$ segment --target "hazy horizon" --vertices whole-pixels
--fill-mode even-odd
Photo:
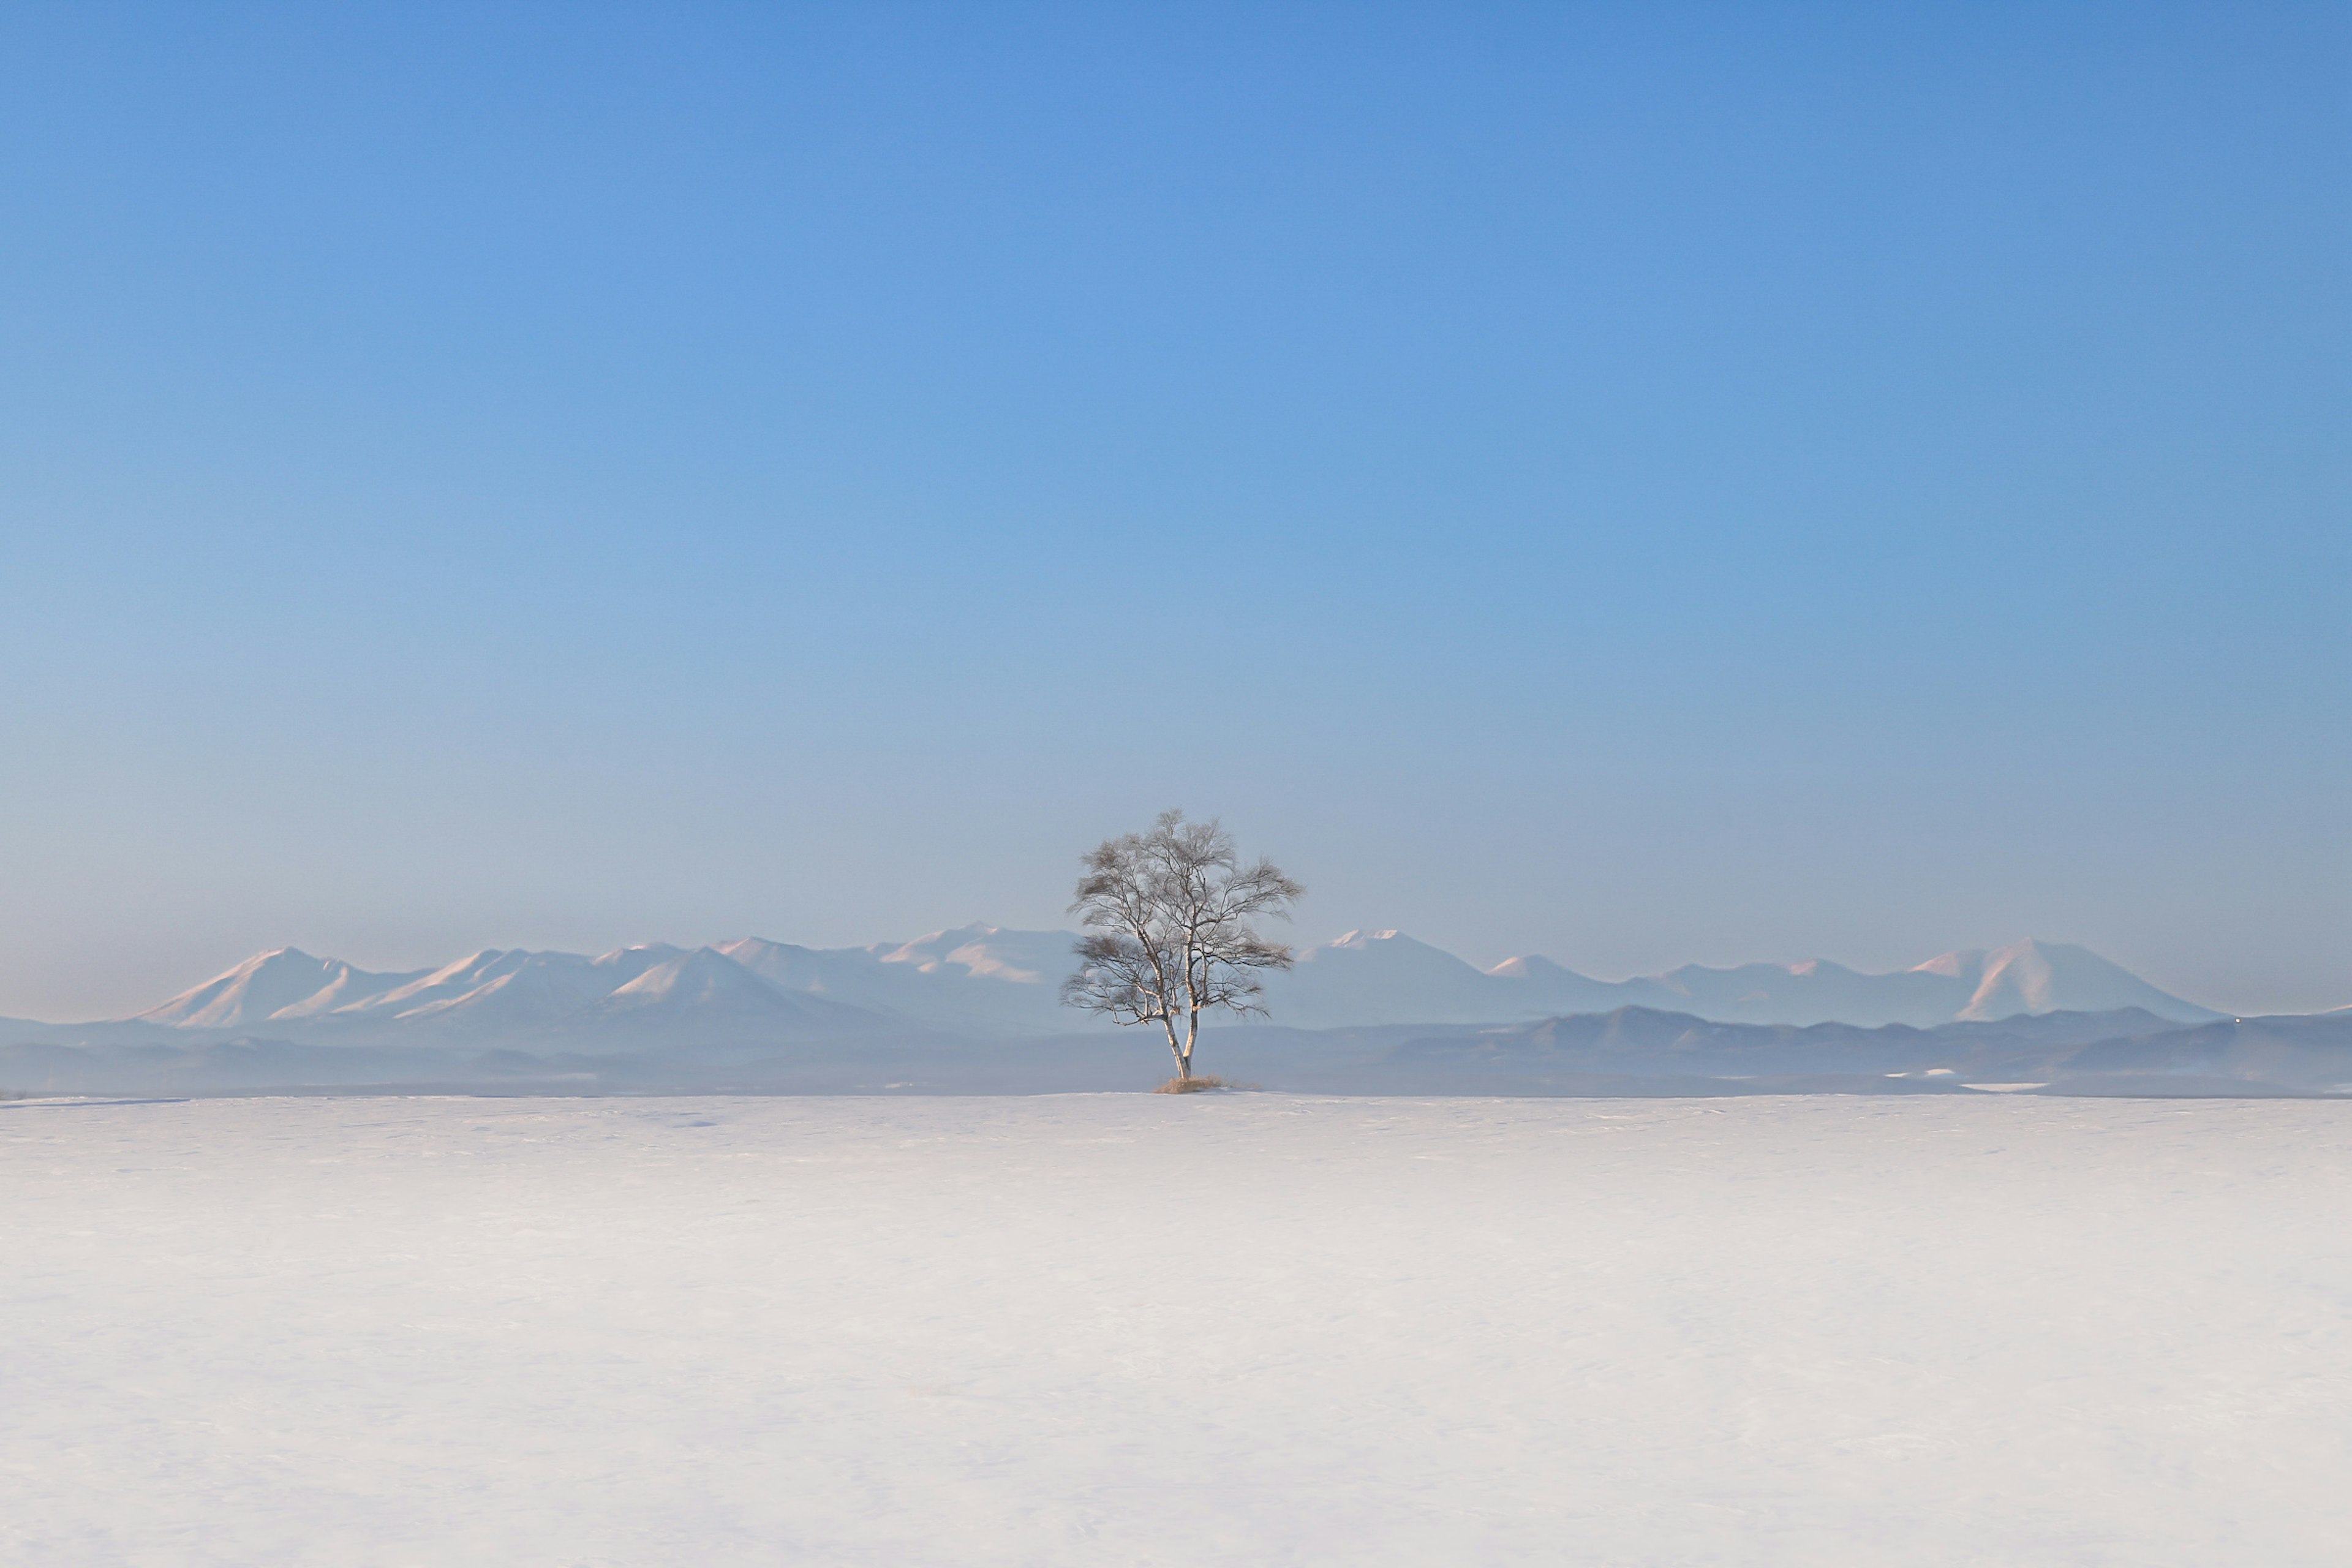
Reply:
[[[488,943],[454,952],[434,954],[415,962],[378,963],[346,952],[310,949],[296,942],[242,953],[236,962],[115,1012],[78,1017],[54,1017],[37,1021],[64,1024],[105,1022],[133,1016],[218,978],[253,958],[288,950],[304,952],[313,959],[351,963],[356,969],[376,973],[414,973],[439,969],[485,951],[570,952],[585,957],[616,952],[632,946],[666,944],[684,951],[714,948],[746,936],[770,941],[790,941],[758,932],[736,932],[695,942],[672,942],[660,938],[568,948],[560,944]],[[829,943],[798,942],[791,945],[839,952],[910,946],[925,938],[979,928],[1011,931],[1072,931],[1067,921],[1024,928],[989,921],[966,921],[868,942]],[[1919,955],[1914,960],[1876,967],[1849,964],[1843,966],[1863,974],[1892,974],[1916,970],[1955,952],[1996,951],[2026,942],[2051,945],[2054,939],[2028,935],[2004,942],[1967,944]],[[1310,947],[1334,945],[1362,934],[1381,938],[1401,935],[1414,942],[1426,942],[1419,934],[1401,928],[1359,927],[1312,938],[1287,932],[1302,953]],[[1559,962],[1558,955],[1524,948],[1491,959],[1454,952],[1437,942],[1426,942],[1485,973],[1511,959],[1540,956]],[[1663,965],[1654,970],[1603,974],[1568,962],[1563,966],[1590,979],[1615,983],[1663,974],[1684,965]],[[1727,969],[1757,963],[1793,965],[1813,961],[1838,963],[1842,961],[1817,953],[1807,959],[1740,959],[1715,964],[1697,960],[1687,961],[1703,968]],[[2190,994],[2180,999],[2203,1005],[2203,1000]],[[1271,1015],[1266,1021],[1279,1024],[1290,1020]],[[2160,981],[2152,981],[2159,990],[2172,991]],[[2279,1011],[2318,1011],[2326,1009],[2286,1009]]]
[[[1307,885],[1298,938],[1394,927],[1482,965],[1535,952],[1597,977],[1819,957],[1870,972],[2030,936],[2084,945],[2176,995],[2249,1015],[2352,1004],[2352,529],[2346,528],[2352,24],[2339,6],[1905,9],[1575,6],[1444,15],[1411,7],[351,8],[138,13],[36,4],[0,20],[0,1016],[118,1017],[278,945],[402,970],[488,946],[583,950],[741,936],[848,946],[969,922],[1060,926],[1080,850],[1172,805],[1217,816]]]

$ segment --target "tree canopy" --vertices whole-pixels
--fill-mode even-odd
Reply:
[[[1160,1024],[1183,1080],[1191,1080],[1201,1014],[1211,1010],[1263,1015],[1263,972],[1290,968],[1294,956],[1289,946],[1265,939],[1252,922],[1265,917],[1284,918],[1305,889],[1265,858],[1244,864],[1231,835],[1215,820],[1194,823],[1171,808],[1147,831],[1109,838],[1087,854],[1072,910],[1087,931],[1075,949],[1081,966],[1062,986],[1065,1005],[1109,1016],[1122,1025]]]

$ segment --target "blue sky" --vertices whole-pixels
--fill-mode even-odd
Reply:
[[[405,968],[484,945],[898,938],[965,920],[1056,923],[1081,847],[1171,803],[1225,819],[1310,885],[1300,935],[1397,925],[1482,963],[1536,950],[1592,973],[1821,955],[1874,969],[2029,934],[2084,942],[2192,998],[2246,1011],[2352,1003],[2352,542],[2346,513],[2352,25],[2339,5],[113,7],[31,4],[0,26],[0,1015],[83,1016],[141,1006],[265,945]]]

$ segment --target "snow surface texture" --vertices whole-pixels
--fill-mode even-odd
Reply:
[[[2352,1118],[2333,1102],[1785,1099],[1726,1101],[1436,1101],[1123,1095],[1005,1100],[264,1100],[0,1107],[0,1196],[10,1235],[0,1293],[0,1562],[48,1564],[2338,1564],[2351,1560]]]

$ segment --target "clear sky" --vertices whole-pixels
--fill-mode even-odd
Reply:
[[[0,12],[0,1014],[68,1018],[131,1010],[268,945],[404,968],[493,944],[596,949],[648,939],[865,942],[967,921],[1058,924],[1081,847],[1170,804],[1217,815],[1310,886],[1299,935],[1396,925],[1481,963],[1535,950],[1591,973],[1816,955],[1877,969],[2026,935],[2084,942],[2192,999],[2246,1011],[2352,1004],[2351,13],[2340,5],[110,5],[78,0]]]

